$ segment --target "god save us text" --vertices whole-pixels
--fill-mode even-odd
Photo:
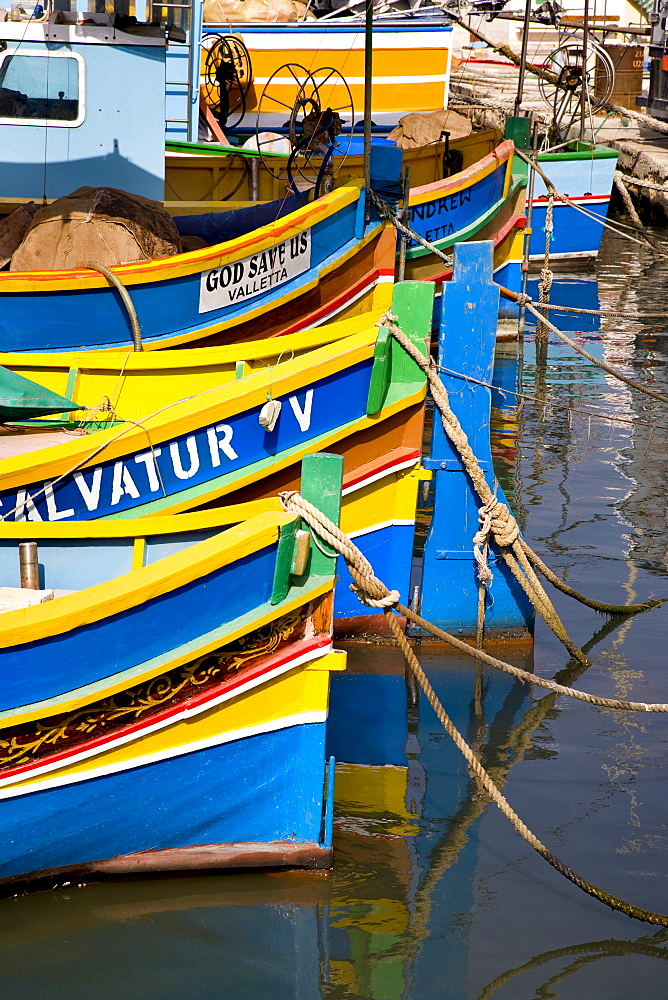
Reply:
[[[306,230],[275,246],[271,247],[251,256],[206,272],[201,275],[199,313],[222,308],[240,301],[252,298],[295,278],[309,269],[311,258],[311,230]]]

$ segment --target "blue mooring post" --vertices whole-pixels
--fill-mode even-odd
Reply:
[[[477,618],[478,586],[472,540],[478,528],[479,499],[454,447],[446,436],[439,415],[435,409],[431,455],[424,465],[433,471],[434,504],[431,524],[424,552],[421,594],[421,615],[446,630],[475,634]],[[493,281],[493,242],[485,241],[457,244],[454,248],[454,276],[451,282],[443,283],[438,362],[444,368],[489,384],[492,377],[500,291]],[[495,483],[490,444],[491,390],[440,370],[439,374],[449,394],[451,408],[458,418],[492,490]],[[490,564],[494,577],[487,599],[485,623],[486,634],[531,629],[533,622],[532,609],[523,592],[501,558],[490,551]],[[499,486],[495,493],[500,501],[507,502]]]

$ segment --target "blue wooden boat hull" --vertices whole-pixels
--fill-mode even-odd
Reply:
[[[325,863],[332,845],[323,843],[323,790],[325,786],[325,722],[295,726],[252,736],[115,773],[108,773],[22,795],[0,789],[0,839],[3,844],[0,879],[55,870],[93,874],[194,868],[225,867],[223,853],[232,854],[229,845],[244,845],[252,867],[264,864],[273,852],[275,864],[281,851],[294,862],[317,868]],[[236,856],[240,867],[243,849],[239,846]]]
[[[539,164],[560,193],[567,195],[574,203],[603,219],[607,217],[618,153],[607,147],[595,147],[590,151],[565,152],[538,156]],[[575,209],[556,199],[553,214],[553,234],[550,246],[550,257],[556,259],[596,256],[599,252],[604,226]],[[547,207],[547,190],[541,177],[537,174],[535,178],[532,217],[532,231],[530,239],[530,259],[543,260],[545,250],[545,230]]]
[[[158,260],[120,265],[113,269],[129,293],[138,316],[145,350],[217,340],[232,342],[281,331],[282,325],[294,330],[329,320],[346,308],[339,298],[347,283],[369,293],[381,274],[373,252],[384,226],[377,220],[364,224],[364,199],[358,186],[338,190],[283,217],[280,203],[261,206],[266,218],[247,234],[203,249]],[[94,271],[80,270],[0,273],[0,303],[3,350],[28,352],[126,349],[132,345],[131,322],[116,290]],[[334,292],[322,293],[316,309],[306,294],[319,289],[326,277],[337,284]]]
[[[331,812],[334,764],[325,761],[324,746],[330,670],[344,668],[346,657],[331,650],[332,561],[314,549],[300,571],[292,565],[299,519],[282,511],[277,500],[257,505],[114,524],[36,525],[30,536],[42,548],[46,587],[54,588],[47,602],[26,606],[25,591],[2,591],[2,600],[18,602],[0,615],[0,684],[6,692],[0,711],[0,895],[61,881],[132,872],[256,866],[327,867],[331,862]],[[133,554],[132,570],[91,585],[85,555],[101,564],[130,544]],[[341,473],[342,459],[327,454],[307,459],[317,470],[303,490]],[[69,552],[71,591],[60,591],[62,560]],[[8,524],[3,537],[4,554],[17,547],[17,536]],[[153,540],[153,558],[146,559],[146,538]],[[6,559],[0,577],[7,585]]]

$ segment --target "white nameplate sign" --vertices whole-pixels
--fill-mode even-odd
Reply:
[[[235,304],[268,292],[302,274],[310,268],[311,252],[311,230],[306,230],[279,244],[237,261],[210,270],[201,275],[199,309],[201,313]]]

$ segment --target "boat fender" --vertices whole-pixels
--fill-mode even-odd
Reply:
[[[268,432],[273,431],[280,413],[282,404],[280,400],[273,399],[269,398],[262,408],[259,415],[259,423]]]

